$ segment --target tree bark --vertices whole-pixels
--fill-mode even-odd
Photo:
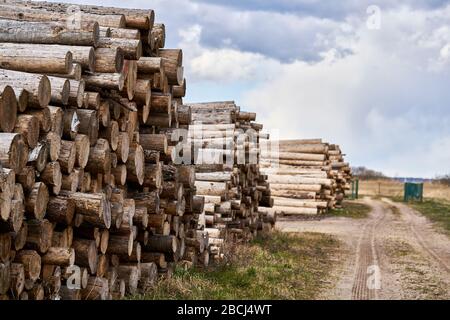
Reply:
[[[39,278],[41,271],[41,256],[36,251],[32,250],[21,250],[18,251],[14,260],[17,263],[22,263],[24,267],[25,278],[30,280],[35,281]]]
[[[41,174],[41,181],[52,187],[52,191],[54,195],[58,195],[61,189],[62,185],[62,177],[61,170],[59,162],[49,162]]]
[[[71,248],[50,247],[46,254],[42,256],[42,263],[51,265],[64,266],[71,266],[74,264],[75,260],[75,250]]]
[[[60,164],[62,172],[66,173],[64,174],[69,174],[73,171],[76,159],[76,146],[75,142],[71,141],[62,140],[61,142],[61,146],[60,155],[58,160]]]
[[[28,226],[28,232],[26,246],[29,249],[35,250],[42,254],[47,252],[50,247],[52,242],[53,226],[48,220],[31,220],[27,222]]]
[[[75,263],[80,266],[89,268],[90,274],[95,274],[96,272],[98,260],[97,247],[96,249],[95,241],[91,240],[83,239],[79,239],[75,238],[72,245],[75,251]]]
[[[70,45],[93,46],[97,46],[99,41],[99,33],[98,24],[94,23],[91,28],[92,30],[69,29],[64,23],[56,22],[35,22],[0,19],[0,41],[3,42],[22,43],[37,44],[61,44]]]
[[[29,95],[29,99],[28,104],[34,107],[41,108],[48,106],[51,99],[51,86],[50,81],[47,76],[43,75],[8,70],[0,69],[0,81],[4,84],[9,85],[15,88],[22,88],[28,91]],[[0,21],[0,29],[1,27],[1,19]],[[1,40],[1,34],[0,37]]]
[[[99,39],[98,48],[120,48],[122,51],[125,59],[135,60],[139,60],[142,55],[142,44],[141,40],[132,39],[118,38],[114,38],[102,37]]]
[[[34,219],[41,220],[43,219],[46,213],[47,206],[49,198],[48,190],[45,184],[41,182],[36,182],[31,190],[30,194],[26,197],[25,206],[27,217]]]
[[[57,196],[55,197],[50,197],[47,208],[47,213],[46,215],[47,219],[53,222],[65,225],[70,225],[74,217],[75,211],[75,201],[71,199],[64,197]]]
[[[17,109],[18,108],[16,96],[14,89],[11,86],[7,85],[3,88],[0,88],[0,130],[6,132],[12,132],[14,129],[16,123]]]

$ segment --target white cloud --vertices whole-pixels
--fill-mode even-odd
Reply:
[[[273,81],[260,84],[244,96],[244,105],[259,112],[259,120],[269,128],[280,128],[282,137],[288,138],[301,137],[322,137],[331,142],[340,143],[349,154],[349,160],[356,165],[368,165],[391,174],[432,176],[449,171],[448,161],[450,149],[445,147],[448,143],[450,135],[450,112],[448,108],[450,97],[447,87],[449,82],[449,65],[443,62],[448,59],[448,39],[442,31],[450,21],[450,7],[443,10],[415,10],[405,9],[384,12],[382,28],[378,31],[368,31],[362,21],[352,21],[357,36],[345,40],[355,54],[339,57],[333,48],[322,53],[323,60],[317,63],[309,64],[300,61],[282,65]]]
[[[168,46],[183,47],[189,88],[187,100],[193,91],[196,99],[216,99],[212,95],[224,92],[245,109],[258,112],[258,120],[268,128],[279,128],[281,136],[287,138],[322,137],[329,141],[341,144],[353,165],[364,165],[395,175],[431,176],[450,171],[450,90],[448,90],[450,73],[450,5],[442,7],[445,1],[410,0],[401,2],[382,0],[377,2],[381,10],[381,30],[375,31],[366,29],[366,8],[370,1],[347,0],[331,4],[314,0],[273,2],[263,0],[223,2],[184,0],[127,1],[105,0],[104,5],[122,5],[130,7],[154,7],[157,21],[166,23]],[[73,0],[79,2],[92,2],[88,0]]]
[[[186,52],[188,62],[187,66],[191,81],[201,80],[202,81],[212,81],[222,83],[229,83],[237,81],[261,80],[264,76],[261,72],[268,73],[272,73],[280,63],[272,59],[267,58],[262,55],[248,52],[243,52],[233,49],[208,49],[201,46],[200,40],[202,29],[200,25],[195,25],[185,30],[180,30],[179,34],[181,38],[180,47],[184,48],[184,52]]]

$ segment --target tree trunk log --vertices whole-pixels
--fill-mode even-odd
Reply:
[[[20,263],[24,265],[25,278],[30,280],[35,281],[39,278],[41,271],[41,257],[36,251],[32,250],[21,250],[17,252],[14,262]]]
[[[41,220],[43,219],[46,213],[47,206],[49,198],[48,190],[45,184],[41,182],[36,182],[31,190],[30,194],[26,197],[25,206],[27,217],[34,219]]]
[[[26,247],[30,249],[35,250],[41,253],[46,253],[49,248],[50,248],[52,241],[53,225],[47,220],[41,220],[43,221],[35,220],[31,220],[27,222],[28,224],[28,231]]]
[[[0,79],[2,83],[9,85],[16,88],[22,88],[28,91],[29,95],[29,104],[35,107],[42,108],[48,106],[51,99],[51,86],[50,81],[47,76],[43,75],[0,69]]]
[[[85,169],[90,172],[96,174],[100,173],[101,174],[109,174],[111,169],[111,156],[109,144],[108,140],[102,139],[98,139],[96,144],[90,150],[89,156],[89,160]]]
[[[141,186],[144,182],[144,177],[145,179],[144,172],[145,162],[144,153],[141,145],[137,144],[138,143],[133,143],[130,147],[128,158],[126,163],[128,180],[137,183]]]
[[[15,133],[20,133],[25,139],[27,143],[30,148],[35,148],[38,142],[39,136],[39,122],[37,118],[32,115],[22,114],[17,117],[16,124],[14,130]]]
[[[51,265],[64,266],[71,266],[74,264],[75,260],[75,250],[71,248],[50,247],[45,255],[42,256],[42,263]]]
[[[124,59],[124,55],[122,49],[119,47],[115,47],[111,48],[99,48],[95,49],[95,73],[120,73],[123,67]]]
[[[176,237],[172,236],[166,236],[154,235],[150,237],[145,249],[150,251],[167,253],[172,254],[176,252],[177,250],[177,244]]]
[[[98,44],[98,48],[120,48],[122,51],[125,59],[134,60],[139,60],[142,55],[142,42],[139,40],[133,39],[115,38],[101,37]]]
[[[75,142],[71,141],[62,140],[61,143],[60,155],[58,160],[60,164],[62,172],[66,174],[70,174],[73,170],[75,164],[76,158],[76,146]]]
[[[75,251],[75,263],[80,266],[89,268],[90,274],[95,274],[97,269],[98,257],[95,241],[91,240],[83,239],[74,239],[72,245]]]
[[[70,225],[74,217],[75,211],[75,201],[71,199],[64,197],[57,196],[55,197],[50,197],[47,208],[46,218],[52,222],[61,224],[66,225]]]
[[[99,41],[99,31],[97,22],[94,24],[91,31],[87,31],[78,29],[69,29],[64,23],[48,22],[40,22],[20,21],[0,19],[0,41],[3,42],[22,43],[37,44],[62,44],[69,45],[92,46],[97,46]]]
[[[99,121],[97,116],[97,112],[94,110],[79,109],[77,112],[78,118],[79,116],[80,126],[78,132],[86,135],[89,137],[90,145],[93,146],[97,143],[99,128]]]
[[[7,85],[3,87],[5,88],[0,88],[0,130],[6,132],[13,132],[16,122],[17,112],[18,106],[16,96],[14,89],[11,86]]]

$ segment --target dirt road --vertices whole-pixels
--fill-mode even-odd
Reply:
[[[342,247],[339,254],[335,257],[337,266],[328,282],[328,289],[321,293],[321,299],[427,299],[450,299],[450,239],[419,213],[402,204],[395,203],[385,199],[381,200],[372,200],[367,198],[362,200],[373,208],[369,217],[364,219],[356,219],[337,217],[323,219],[319,221],[282,221],[277,223],[277,228],[286,232],[315,232],[332,234],[342,241]]]

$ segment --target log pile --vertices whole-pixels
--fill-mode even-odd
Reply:
[[[278,149],[274,150],[269,149],[261,155],[261,169],[268,177],[274,204],[271,209],[260,209],[261,211],[289,215],[315,215],[323,213],[340,205],[348,188],[348,182],[351,176],[348,164],[343,162],[343,156],[338,146],[325,143],[320,139],[311,139],[307,140],[286,140],[277,142]]]
[[[12,0],[0,2],[0,299],[40,300],[45,299],[116,299],[148,290],[160,278],[170,277],[176,264],[189,268],[195,265],[205,266],[226,256],[228,242],[247,241],[259,232],[271,230],[281,206],[321,211],[334,206],[347,187],[350,172],[338,147],[317,141],[283,142],[280,146],[282,153],[280,172],[271,170],[272,154],[261,154],[260,145],[270,137],[261,133],[262,125],[254,122],[257,114],[244,112],[233,102],[182,104],[187,88],[183,74],[183,50],[165,48],[165,26],[154,22],[154,10],[126,9],[94,6]]]
[[[329,156],[331,168],[331,176],[335,179],[336,183],[335,196],[335,204],[336,208],[342,208],[342,201],[344,200],[346,191],[350,190],[350,184],[352,177],[350,164],[344,160],[345,154],[343,154],[339,145],[331,144],[329,147]]]
[[[270,231],[275,222],[275,217],[258,211],[259,202],[266,196],[270,198],[270,191],[265,176],[259,172],[259,135],[262,125],[253,122],[257,115],[253,113],[243,112],[233,101],[189,104],[183,107],[189,108],[191,113],[191,122],[187,125],[183,125],[185,139],[182,145],[182,154],[185,162],[194,163],[196,172],[195,176],[196,200],[203,202],[202,211],[197,221],[198,237],[206,239],[205,245],[205,253],[213,260],[220,260],[226,253],[226,243],[231,242],[248,240],[259,231]],[[178,143],[180,134],[174,135],[175,130],[169,129],[165,131],[173,147]]]
[[[209,263],[205,248],[208,243],[203,231],[198,229],[197,222],[203,210],[203,198],[195,196],[195,167],[191,165],[174,165],[173,153],[162,130],[190,124],[190,108],[181,105],[186,89],[186,81],[183,77],[183,55],[181,49],[165,49],[165,26],[154,22],[154,11],[148,10],[110,8],[95,6],[79,6],[73,22],[69,4],[7,0],[0,4],[0,206],[0,299],[113,299],[147,290],[159,277],[169,277],[176,262],[190,266],[202,260],[204,265]]]

